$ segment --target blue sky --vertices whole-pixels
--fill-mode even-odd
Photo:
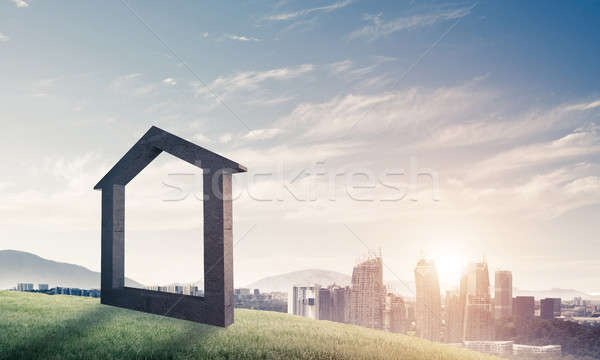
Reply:
[[[30,251],[43,256],[99,269],[99,194],[90,188],[150,126],[156,125],[247,165],[251,172],[239,179],[240,198],[235,201],[236,285],[243,285],[264,276],[307,268],[323,268],[349,273],[356,260],[370,249],[383,248],[388,280],[408,279],[421,252],[448,264],[487,255],[491,269],[513,269],[515,286],[532,289],[562,287],[597,293],[600,265],[593,256],[600,248],[597,220],[600,200],[599,153],[600,77],[599,2],[485,2],[251,1],[241,4],[149,1],[77,2],[54,3],[35,0],[1,0],[0,5],[0,38],[2,153],[0,223],[5,234],[0,247]],[[195,280],[201,272],[201,203],[192,196],[182,201],[171,201],[168,184],[184,180],[172,173],[196,171],[163,155],[128,186],[127,275],[147,284]],[[437,174],[439,196],[433,201],[427,176],[398,201],[380,201],[400,192],[384,183],[405,188],[411,167]],[[331,185],[322,173],[352,173]],[[381,181],[381,175],[402,171],[407,175]],[[452,286],[456,280],[450,268],[442,280]],[[281,200],[263,201],[275,193]],[[291,186],[288,179],[303,174]],[[293,193],[280,180],[286,177]]]

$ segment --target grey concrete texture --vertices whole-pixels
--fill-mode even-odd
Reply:
[[[247,171],[244,166],[158,128],[153,126],[117,163],[98,183],[94,188],[102,191],[101,267],[101,303],[166,316],[220,326],[230,326],[234,320],[233,282],[232,197],[232,174]],[[163,151],[204,170],[203,171],[204,213],[204,297],[197,297],[124,287],[125,186]]]

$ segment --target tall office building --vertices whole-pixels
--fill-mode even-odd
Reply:
[[[319,291],[319,307],[318,309],[319,315],[318,319],[323,320],[332,320],[333,316],[332,312],[333,308],[333,303],[332,288],[321,288]]]
[[[494,339],[494,330],[493,326],[494,322],[492,307],[490,296],[482,295],[468,295],[466,305],[464,317],[464,341],[473,341],[477,340],[482,341],[489,341]]]
[[[320,285],[304,285],[306,286],[297,285],[292,287],[291,292],[288,297],[288,313],[318,320],[319,318],[319,293]]]
[[[535,300],[533,296],[518,296],[513,299],[513,316],[516,317],[526,318],[530,318],[534,317],[535,307]]]
[[[497,319],[510,317],[512,314],[512,271],[495,271],[495,281],[494,285],[495,289],[494,298],[494,310],[495,318]]]
[[[561,298],[546,298],[541,300],[540,301],[540,317],[544,319],[552,319],[556,317],[560,316]]]
[[[351,301],[350,312],[352,324],[375,329],[383,329],[383,319],[384,303],[386,291],[383,282],[383,274],[381,257],[373,257],[355,266],[353,270],[352,279]]]
[[[350,322],[350,305],[351,287],[345,287],[333,286],[332,295],[332,320],[337,322],[346,323]]]
[[[441,304],[440,291],[436,267],[434,262],[421,259],[417,264],[414,272],[415,276],[416,294],[416,312],[415,310],[417,336],[433,341],[440,341],[441,319]]]
[[[405,304],[403,298],[400,296],[388,293],[385,298],[384,321],[384,330],[389,331],[395,333],[406,333],[408,327],[407,314]]]
[[[494,335],[493,308],[491,303],[489,277],[488,267],[485,261],[469,264],[461,279],[461,288],[460,301],[464,307],[463,324],[463,340],[492,340]]]
[[[458,291],[447,291],[445,298],[444,318],[445,320],[445,334],[444,338],[447,343],[458,343],[463,341],[463,316],[464,308],[461,303],[460,294]]]

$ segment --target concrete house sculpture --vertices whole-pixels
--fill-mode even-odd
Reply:
[[[116,164],[100,181],[93,189],[102,190],[101,261],[101,303],[130,309],[220,326],[228,326],[234,322],[232,232],[232,174],[246,171],[245,167],[163,130],[153,126],[146,133]],[[203,174],[204,238],[204,297],[199,297],[124,287],[124,258],[125,186],[163,151],[202,169]]]

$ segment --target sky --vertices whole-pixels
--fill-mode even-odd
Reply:
[[[500,269],[513,270],[513,285],[522,289],[570,288],[600,294],[600,223],[600,83],[600,1],[497,2],[383,1],[248,1],[234,5],[224,2],[114,0],[110,2],[51,2],[36,0],[0,0],[0,120],[1,124],[0,183],[0,248],[28,251],[53,260],[71,262],[100,271],[100,193],[91,188],[153,124],[249,167],[248,173],[234,176],[234,258],[235,286],[242,286],[269,275],[314,268],[350,273],[358,260],[382,249],[386,281],[410,281],[419,256],[438,261],[441,281],[448,288],[458,285],[459,266],[484,256],[492,272]],[[201,174],[198,169],[163,153],[126,187],[126,275],[147,285],[200,280],[202,276],[202,223]]]

